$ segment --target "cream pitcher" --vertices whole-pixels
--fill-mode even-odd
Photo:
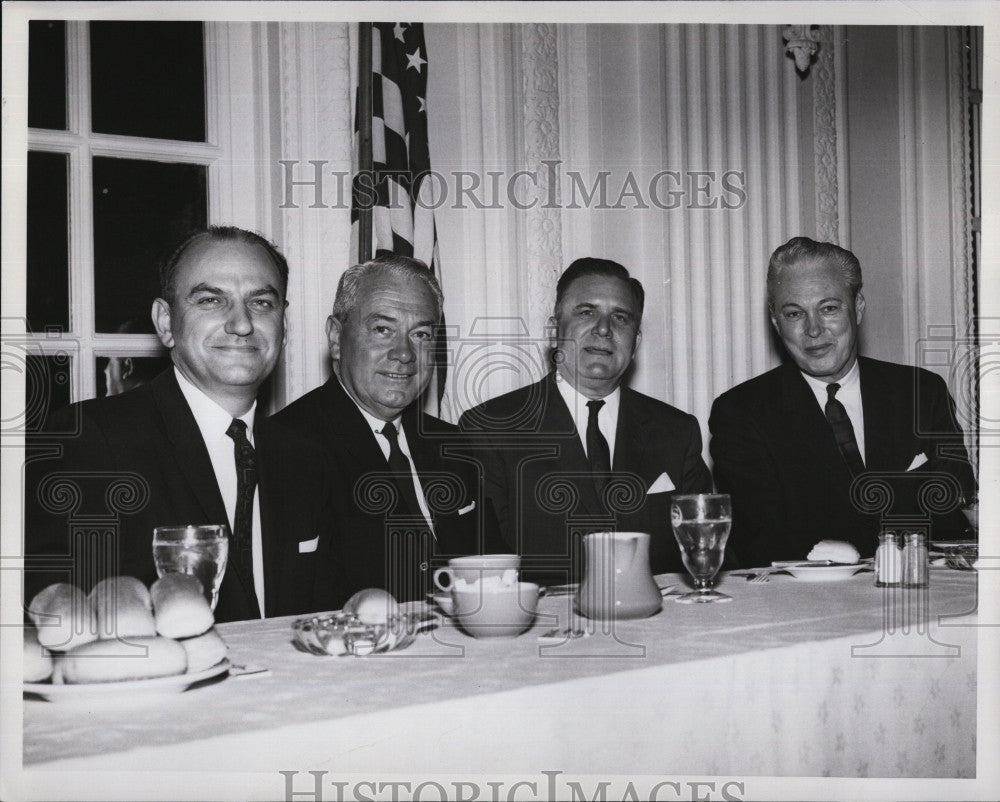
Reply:
[[[601,532],[589,534],[583,537],[585,552],[585,573],[575,598],[576,611],[580,614],[591,619],[628,619],[648,617],[660,611],[662,604],[661,595],[652,575],[649,560],[650,534],[637,532]]]

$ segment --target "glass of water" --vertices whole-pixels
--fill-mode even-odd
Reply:
[[[226,569],[228,554],[228,528],[224,525],[181,526],[155,527],[153,537],[153,556],[158,576],[170,573],[184,573],[192,575],[199,579],[206,597],[213,611],[217,605],[219,589]]]
[[[679,603],[706,603],[731,601],[731,597],[711,589],[710,584],[722,565],[726,545],[732,522],[730,495],[726,494],[693,494],[673,496],[671,510],[671,522],[685,565],[695,582],[696,591],[675,598]]]

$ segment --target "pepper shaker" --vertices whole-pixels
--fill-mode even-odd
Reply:
[[[926,535],[920,532],[911,532],[905,534],[905,542],[903,554],[903,586],[908,587],[924,587],[928,585],[929,577],[929,562]]]

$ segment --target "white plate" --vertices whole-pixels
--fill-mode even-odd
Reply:
[[[863,564],[833,565],[800,563],[801,564],[782,566],[782,570],[787,572],[797,579],[805,581],[817,582],[834,581],[848,578],[867,566]]]
[[[228,671],[229,659],[224,659],[219,663],[202,671],[148,679],[113,682],[74,684],[23,683],[24,692],[38,695],[51,702],[65,703],[108,704],[128,704],[147,699],[154,699],[181,693],[198,682],[216,677]]]

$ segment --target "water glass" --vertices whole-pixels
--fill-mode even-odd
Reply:
[[[677,597],[676,601],[682,603],[706,603],[731,601],[731,597],[711,589],[710,584],[722,565],[727,540],[732,523],[731,500],[729,494],[692,494],[673,496],[671,510],[671,521],[684,564],[694,580],[696,588],[694,592]]]
[[[153,556],[158,576],[170,573],[183,573],[192,575],[200,580],[207,600],[214,612],[217,603],[219,590],[226,568],[228,556],[228,527],[224,525],[181,526],[155,527],[153,537]]]

